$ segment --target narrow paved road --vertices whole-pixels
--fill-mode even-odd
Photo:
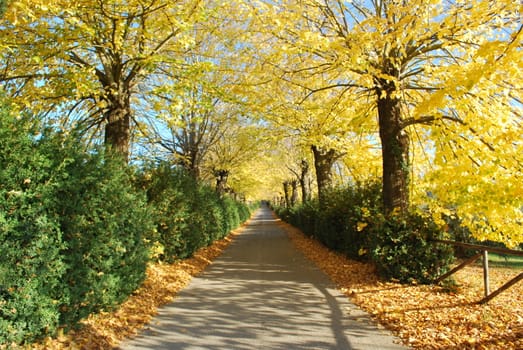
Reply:
[[[121,350],[149,349],[228,349],[374,349],[405,349],[393,342],[394,338],[390,334],[374,325],[366,314],[350,303],[346,297],[336,290],[326,276],[293,247],[285,232],[278,226],[270,210],[264,206],[257,211],[247,227],[226,250],[203,274],[193,279],[190,285],[180,293],[174,302],[160,309],[159,314],[139,336],[121,344]]]

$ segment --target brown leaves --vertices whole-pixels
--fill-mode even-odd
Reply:
[[[461,287],[452,293],[438,286],[416,285],[404,285],[397,283],[380,281],[371,264],[366,264],[350,260],[339,254],[333,253],[316,241],[306,237],[298,230],[287,224],[281,223],[288,233],[295,246],[320,267],[353,302],[371,314],[380,323],[395,333],[408,346],[418,349],[523,349],[523,284],[519,283],[501,294],[485,305],[476,304],[483,296],[483,282],[482,269],[478,267],[469,267],[457,274],[456,279]],[[491,290],[494,290],[520,272],[508,269],[493,268],[490,272]]]

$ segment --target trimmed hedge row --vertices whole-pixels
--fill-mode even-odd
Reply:
[[[192,255],[196,249],[222,237],[250,216],[249,208],[228,198],[221,198],[209,188],[199,184],[179,171],[161,166],[138,175],[118,159],[114,159],[98,150],[84,151],[79,137],[65,135],[54,130],[41,130],[34,117],[14,116],[5,108],[0,106],[0,252],[0,344],[8,345],[28,343],[55,334],[59,328],[69,329],[77,327],[81,319],[92,313],[113,308],[127,298],[143,281],[147,264],[156,253],[163,249],[162,258],[169,261]]]
[[[77,139],[49,130],[40,133],[32,118],[14,118],[5,109],[0,112],[0,251],[0,343],[20,343],[33,341],[45,335],[52,335],[59,327],[74,328],[79,320],[91,313],[117,305],[138,287],[144,278],[148,254],[143,234],[154,229],[144,195],[136,191],[129,175],[120,162],[95,151],[89,154],[81,151]]]
[[[155,246],[154,258],[164,261],[171,262],[177,259],[189,257],[198,249],[226,236],[232,230],[248,219],[250,215],[250,209],[246,204],[235,201],[227,196],[221,196],[209,186],[198,182],[186,172],[167,163],[162,163],[144,171],[141,177],[142,186],[146,191],[148,200],[151,206],[155,208],[154,217],[156,228],[148,238]]]
[[[435,277],[447,271],[453,259],[453,248],[444,245],[429,243],[430,238],[443,238],[443,231],[430,218],[417,213],[409,213],[406,217],[392,216],[387,218],[382,215],[381,184],[376,181],[363,184],[334,189],[327,195],[324,203],[320,206],[317,199],[292,208],[275,207],[276,212],[282,219],[299,228],[306,234],[316,239],[329,248],[340,252],[353,259],[371,261],[375,263],[379,271],[384,277],[405,282],[431,283]]]

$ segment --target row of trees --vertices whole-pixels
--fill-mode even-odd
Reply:
[[[135,244],[137,259],[143,254],[141,234],[149,224],[114,214],[101,197],[84,195],[89,187],[106,196],[119,188],[112,198],[131,213],[148,199],[167,213],[150,239],[160,243],[166,258],[180,255],[219,234],[204,222],[217,221],[223,230],[238,217],[227,213],[232,204],[211,198],[208,190],[172,190],[163,193],[163,183],[142,179],[150,197],[133,192],[132,181],[124,175],[126,162],[142,168],[145,160],[166,160],[170,166],[150,172],[180,184],[190,183],[165,169],[182,166],[195,178],[211,182],[222,191],[234,191],[267,198],[279,192],[289,205],[308,198],[316,188],[322,214],[329,209],[329,190],[336,181],[356,183],[372,177],[381,179],[381,210],[386,219],[377,227],[397,241],[412,208],[425,208],[438,221],[443,215],[458,218],[477,239],[499,241],[515,247],[523,241],[523,217],[522,86],[523,76],[521,6],[513,0],[351,0],[226,0],[88,0],[68,1],[21,0],[0,2],[0,85],[15,115],[28,115],[27,126],[43,120],[49,131],[65,134],[51,139],[35,134],[25,139],[28,149],[40,141],[52,151],[5,158],[0,189],[4,203],[0,213],[7,245],[21,245],[20,255],[5,255],[22,271],[14,286],[0,291],[7,302],[35,302],[24,309],[46,304],[52,311],[42,316],[42,323],[25,329],[42,329],[44,323],[59,316],[56,305],[66,305],[62,311],[78,309],[56,300],[54,282],[73,262],[62,253],[68,249],[79,255],[91,246],[82,239],[114,218],[116,231],[132,222],[145,226],[121,239]],[[2,327],[13,327],[9,319],[32,324],[2,302]],[[196,216],[199,225],[189,228],[182,222],[200,207],[210,216]],[[107,285],[118,285],[117,279],[101,270],[77,270],[90,276],[106,276]],[[32,171],[16,173],[23,163],[45,168],[37,182]],[[206,235],[170,241],[173,232],[194,232],[196,227]],[[179,206],[168,201],[185,191],[197,200]],[[46,253],[60,258],[53,268],[37,258],[50,245]],[[47,290],[34,276],[43,271],[51,273]],[[91,176],[81,179],[61,171],[66,168],[79,176],[89,166]],[[106,152],[118,155],[115,164],[95,155]],[[52,293],[42,299],[24,297],[40,290]],[[67,293],[91,298],[98,294],[85,290]],[[122,242],[110,247],[120,255],[127,251]],[[71,227],[57,219],[73,217]],[[5,130],[16,130],[15,121],[9,122]],[[127,274],[136,279],[124,285],[134,285],[141,275]],[[95,253],[70,257],[93,259]],[[86,145],[92,154],[75,152]],[[22,232],[42,232],[38,239]],[[94,151],[97,144],[104,144],[104,151]],[[1,142],[9,140],[9,132],[3,133]],[[315,186],[308,180],[314,170]],[[67,132],[82,135],[68,139]],[[69,200],[57,204],[60,195]]]
[[[254,57],[256,64],[250,72],[257,78],[250,91],[255,96],[265,95],[260,110],[261,117],[290,133],[306,148],[312,147],[315,165],[320,202],[324,201],[322,194],[330,183],[329,171],[335,162],[345,159],[347,154],[367,148],[372,156],[376,144],[380,150],[384,214],[406,214],[411,208],[429,205],[436,219],[452,211],[481,239],[501,240],[514,247],[522,240],[523,205],[520,184],[522,178],[521,125],[522,39],[521,6],[513,1],[393,1],[387,0],[365,1],[247,1],[246,10],[251,14],[247,21],[249,42],[243,49]],[[365,164],[353,163],[349,171],[365,173]],[[360,140],[360,148],[353,148],[354,139]]]
[[[436,217],[452,209],[479,238],[504,241],[513,246],[522,241],[521,158],[521,39],[520,6],[512,0],[491,1],[397,0],[349,1],[334,0],[278,1],[158,0],[53,2],[23,1],[11,2],[4,15],[0,45],[2,56],[0,79],[4,90],[21,108],[40,113],[66,129],[77,123],[92,138],[119,152],[124,159],[138,155],[172,157],[195,175],[209,180],[216,174],[228,173],[234,185],[252,193],[266,183],[269,191],[281,191],[282,182],[293,176],[288,169],[306,159],[315,171],[319,200],[334,180],[332,165],[343,164],[351,180],[367,176],[365,166],[380,158],[379,175],[382,180],[384,212],[406,214],[411,207],[428,204]],[[285,148],[290,144],[295,149],[289,153]]]
[[[217,2],[196,0],[192,1],[91,1],[67,2],[23,1],[10,2],[1,24],[0,48],[2,57],[0,80],[3,90],[22,109],[27,109],[36,115],[45,116],[50,123],[65,130],[74,128],[81,130],[86,138],[96,143],[102,143],[120,154],[124,161],[134,161],[138,158],[156,158],[167,159],[183,166],[197,178],[213,181],[215,170],[231,171],[232,185],[243,193],[239,176],[246,157],[252,158],[260,143],[256,126],[246,122],[238,103],[228,91],[228,86],[237,83],[237,75],[230,69],[223,53],[229,41],[223,30],[218,30],[226,20],[222,15],[223,7]]]

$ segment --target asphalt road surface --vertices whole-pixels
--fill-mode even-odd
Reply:
[[[154,349],[161,350],[225,349],[229,350],[266,349],[405,349],[390,333],[373,323],[370,317],[351,303],[346,297],[336,290],[327,276],[296,250],[267,207],[262,207],[255,214],[244,230],[226,250],[200,276],[193,278],[189,286],[180,292],[173,302],[161,308],[158,315],[138,336],[121,344],[120,350]]]

